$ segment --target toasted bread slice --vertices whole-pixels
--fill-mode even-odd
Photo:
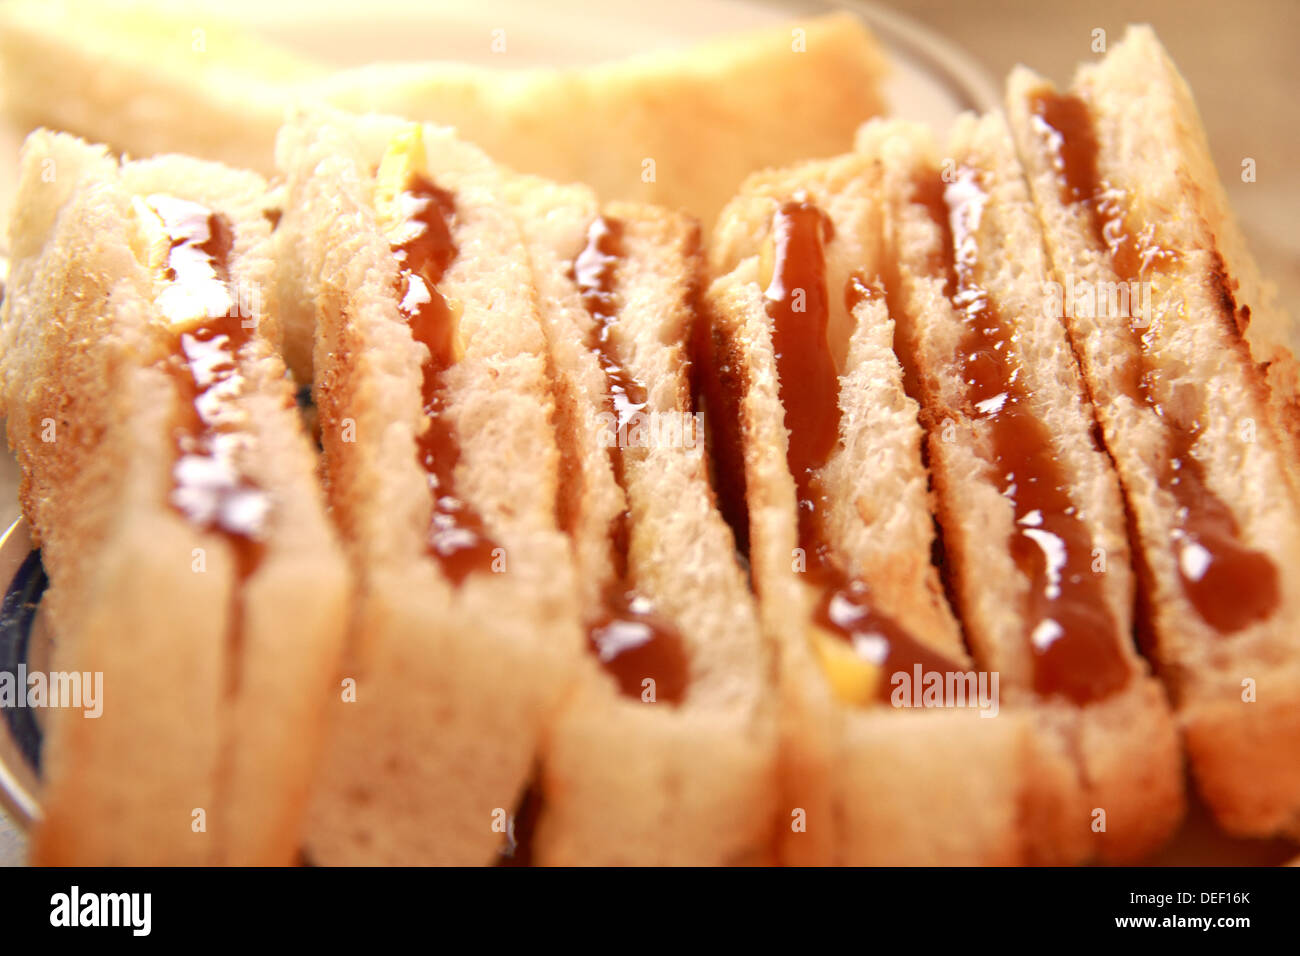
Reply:
[[[1284,321],[1259,298],[1262,288],[1224,205],[1189,92],[1149,28],[1133,28],[1101,63],[1082,69],[1068,95],[1023,68],[1009,80],[1008,109],[1042,223],[1056,280],[1062,287],[1125,288],[1144,302],[1136,320],[1084,303],[1065,310],[1070,337],[1126,494],[1148,607],[1149,652],[1169,690],[1182,723],[1193,774],[1221,825],[1241,835],[1296,832],[1300,822],[1300,564],[1300,512],[1295,494],[1295,462],[1286,439],[1290,373]]]
[[[529,780],[546,716],[559,700],[581,648],[575,585],[567,540],[557,526],[558,460],[545,345],[529,263],[514,217],[499,197],[502,173],[484,155],[445,130],[386,117],[353,118],[327,113],[287,125],[278,144],[289,196],[278,233],[300,255],[286,262],[315,309],[316,403],[320,414],[324,481],[360,582],[356,633],[346,674],[352,678],[337,704],[331,752],[318,786],[308,841],[310,858],[322,863],[487,863],[505,841],[510,815]],[[417,173],[440,191],[451,256],[444,275],[421,290],[448,300],[454,355],[443,370],[407,318],[416,279],[406,276],[392,235],[415,221],[385,219],[383,209],[432,210],[401,198]],[[462,513],[477,512],[483,528],[471,535],[489,563],[462,569],[441,549],[468,525],[441,536],[449,495]],[[441,389],[437,413],[426,415],[429,382]],[[445,442],[431,451],[425,443],[440,430]]]
[[[319,752],[321,716],[342,643],[348,588],[346,567],[325,517],[309,446],[300,425],[262,293],[270,273],[268,226],[262,215],[264,184],[256,175],[174,156],[118,166],[102,148],[43,130],[31,136],[23,152],[21,189],[11,228],[15,260],[3,312],[3,389],[10,439],[24,470],[21,496],[51,578],[49,608],[56,633],[55,669],[102,674],[106,698],[97,720],[66,709],[52,711],[43,757],[43,820],[33,843],[33,861],[48,863],[288,863],[297,854],[306,790]],[[207,253],[214,269],[228,269],[220,312],[207,304],[178,318],[169,296],[186,287],[174,251],[183,247],[165,211],[179,200],[206,217],[204,250],[220,248],[218,219],[230,237],[227,251]],[[182,469],[205,462],[229,464],[240,480],[231,498],[207,497],[205,481]],[[202,331],[225,319],[248,330],[245,343],[204,360]],[[199,430],[186,439],[194,411],[221,439]],[[229,458],[197,443],[231,441]]]
[[[711,864],[768,862],[772,857],[775,746],[767,690],[768,668],[749,589],[709,487],[703,430],[693,415],[688,376],[690,335],[703,264],[696,224],[685,216],[634,203],[599,206],[591,190],[514,176],[505,189],[523,227],[541,294],[543,322],[554,358],[559,430],[565,467],[561,510],[572,538],[591,650],[574,697],[551,729],[542,763],[540,810],[530,854],[538,864]],[[612,626],[639,620],[621,610],[627,589],[649,602],[658,618],[657,630],[622,653],[608,641]],[[634,403],[636,410],[615,421],[615,393]],[[604,286],[592,267],[608,255]]]
[[[963,708],[909,714],[912,662],[942,662],[950,674],[970,672],[969,659],[931,558],[935,534],[916,403],[904,392],[902,370],[893,351],[895,327],[882,296],[880,173],[867,159],[853,155],[751,177],[720,218],[711,255],[717,277],[708,290],[710,375],[721,383],[710,406],[711,430],[719,442],[739,441],[738,454],[720,448],[719,462],[738,461],[744,472],[723,485],[745,488],[750,562],[763,626],[777,654],[783,764],[780,854],[789,863],[903,864],[1012,863],[1025,858],[1018,818],[1029,744],[1022,718],[1008,711],[986,720]],[[906,637],[875,620],[845,645],[818,613],[828,596],[848,601],[855,591],[822,585],[799,511],[822,508],[821,542],[845,575],[868,588],[872,614],[885,614]],[[833,447],[814,475],[803,477],[791,449],[808,445],[808,430],[839,417]],[[797,251],[782,219],[797,214],[827,216],[820,245],[805,235]],[[771,310],[793,292],[792,313],[808,312],[798,340],[782,338],[781,313]],[[826,355],[817,373],[783,374],[782,354]],[[827,389],[838,410],[796,413],[799,393]],[[889,656],[882,660],[870,643],[887,633]],[[813,265],[803,277],[783,270],[798,259]]]
[[[973,654],[981,667],[1000,672],[1007,705],[1031,709],[1035,725],[1036,765],[1030,799],[1034,859],[1044,862],[1137,859],[1157,846],[1174,830],[1183,813],[1182,770],[1176,730],[1163,692],[1138,655],[1133,638],[1134,587],[1120,490],[1111,462],[1093,440],[1094,416],[1049,286],[1042,237],[1006,124],[999,114],[960,119],[942,160],[922,128],[899,123],[871,123],[859,133],[859,149],[881,163],[890,202],[887,233],[898,271],[890,284],[905,354],[921,401],[950,577]]]

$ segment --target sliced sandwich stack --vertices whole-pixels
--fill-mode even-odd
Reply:
[[[1187,91],[1148,30],[1136,30],[1099,65],[1084,69],[1068,95],[1023,70],[1012,76],[1009,125],[999,114],[958,121],[942,153],[923,128],[875,121],[859,131],[856,156],[751,177],[717,224],[709,338],[712,427],[730,515],[747,539],[764,630],[780,652],[782,798],[795,814],[813,792],[833,851],[794,831],[781,839],[784,859],[932,860],[940,813],[917,835],[879,816],[894,801],[917,809],[937,785],[961,792],[976,787],[1000,732],[973,726],[982,758],[937,770],[943,746],[927,741],[885,760],[854,736],[888,716],[899,735],[922,732],[924,720],[869,704],[873,688],[907,689],[907,672],[998,674],[1003,708],[990,726],[1013,720],[1021,736],[1017,777],[999,775],[1008,854],[1032,862],[1138,859],[1165,842],[1183,816],[1182,753],[1221,826],[1246,835],[1296,832],[1295,693],[1300,656],[1297,559],[1294,331],[1269,297],[1228,213]],[[929,537],[905,522],[931,507],[941,534],[935,550],[959,628],[916,613],[935,606],[930,567],[909,562]],[[988,802],[950,814],[969,843],[939,845],[944,859],[995,859]],[[864,380],[862,343],[874,337],[876,366]],[[875,761],[874,792],[852,789]],[[932,498],[906,490],[928,471]],[[952,710],[960,702],[936,693],[933,706]]]
[[[177,156],[120,164],[101,148],[43,130],[30,137],[22,153],[21,188],[11,227],[13,265],[3,310],[3,400],[11,443],[24,470],[22,501],[52,583],[46,603],[56,638],[51,669],[103,681],[99,716],[68,708],[50,709],[41,761],[43,819],[34,836],[32,861],[47,864],[290,863],[297,857],[302,812],[322,736],[321,719],[344,633],[349,580],[314,477],[314,460],[279,353],[277,316],[270,309],[271,246],[261,177]]]
[[[1110,461],[1093,436],[1095,419],[1053,299],[1047,295],[1043,240],[1006,125],[998,115],[958,122],[942,159],[924,133],[898,125],[869,125],[859,134],[859,149],[882,165],[889,211],[885,230],[896,271],[890,281],[894,314],[902,329],[899,350],[920,399],[949,579],[972,652],[981,669],[999,672],[1006,706],[1030,709],[1035,730],[1029,798],[1031,856],[1043,862],[1133,859],[1159,845],[1182,817],[1182,772],[1176,734],[1163,691],[1139,658],[1132,639],[1134,588],[1121,495]]]
[[[963,116],[940,147],[928,129],[892,120],[862,127],[852,153],[752,175],[722,212],[707,251],[690,216],[508,171],[447,127],[303,106],[278,133],[279,182],[178,156],[123,163],[69,136],[38,131],[25,146],[0,339],[0,400],[24,474],[22,502],[48,568],[56,670],[104,675],[103,716],[54,709],[46,728],[36,861],[57,863],[584,864],[1048,864],[1136,861],[1163,845],[1184,818],[1184,761],[1221,826],[1242,835],[1300,834],[1300,388],[1294,328],[1272,301],[1231,219],[1187,90],[1149,31],[1137,29],[1063,93],[1022,68],[1010,80],[1007,115]],[[312,387],[319,454],[295,408],[293,378]]]
[[[599,207],[591,191],[512,175],[444,129],[391,119],[321,112],[285,128],[279,147],[289,183],[280,227],[282,296],[297,304],[290,334],[315,333],[313,369],[327,489],[361,584],[351,656],[357,697],[337,704],[330,757],[321,775],[308,841],[309,856],[320,862],[488,862],[500,847],[538,862],[745,862],[770,857],[773,748],[765,714],[763,651],[749,590],[709,488],[703,431],[692,411],[687,348],[703,260],[694,222],[648,206]]]
[[[556,504],[561,488],[547,355],[530,264],[517,224],[500,195],[498,170],[483,154],[442,130],[376,116],[362,121],[334,114],[326,120],[307,118],[283,130],[279,149],[287,176],[286,205],[276,233],[293,275],[280,282],[281,293],[296,280],[314,332],[314,394],[320,420],[323,480],[358,581],[358,599],[344,672],[350,683],[332,705],[329,751],[318,781],[307,836],[307,857],[318,863],[486,863],[494,858],[533,769],[545,716],[558,705],[578,654],[579,624],[568,545],[557,524]]]
[[[906,392],[886,295],[880,168],[865,157],[851,156],[751,178],[717,224],[712,265],[721,274],[708,291],[712,335],[700,337],[701,364],[709,366],[709,412],[728,491],[744,493],[731,513],[739,511],[766,634],[775,645],[782,722],[781,857],[790,863],[1005,863],[1022,861],[1019,802],[1029,769],[1026,724],[1016,715],[995,716],[997,687],[981,689],[934,564],[935,533],[916,402]],[[963,706],[921,708],[924,681],[961,674]]]
[[[1133,28],[1102,62],[1081,69],[1069,91],[1060,91],[1026,69],[1012,74],[1007,108],[1047,240],[1054,280],[1063,290],[1085,290],[1065,312],[1067,330],[1126,498],[1145,605],[1147,652],[1166,683],[1183,726],[1191,770],[1221,825],[1245,836],[1300,831],[1300,521],[1295,329],[1272,301],[1231,217],[1190,92],[1149,28]]]

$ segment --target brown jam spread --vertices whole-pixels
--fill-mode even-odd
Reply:
[[[459,584],[472,572],[491,570],[496,546],[475,508],[456,495],[454,474],[461,450],[446,410],[445,371],[455,362],[454,343],[455,327],[451,308],[436,286],[458,253],[451,232],[450,221],[455,214],[455,197],[418,173],[412,175],[402,196],[403,207],[411,210],[410,223],[416,227],[411,238],[392,248],[399,264],[398,291],[402,313],[407,317],[413,338],[429,350],[422,369],[422,400],[428,425],[417,441],[418,458],[426,473],[433,500],[433,508],[426,546],[452,582]]]
[[[176,359],[168,366],[178,386],[182,415],[177,432],[177,459],[173,467],[172,505],[197,527],[224,533],[233,543],[240,572],[249,573],[260,558],[262,537],[270,507],[269,496],[244,476],[237,461],[248,440],[244,419],[233,402],[246,387],[239,365],[239,351],[253,338],[252,317],[241,317],[229,287],[229,261],[234,242],[229,220],[203,205],[165,195],[151,195],[145,202],[158,216],[170,241],[164,274],[167,284],[157,301],[164,318],[187,327],[178,337]]]
[[[1240,541],[1240,529],[1230,507],[1206,484],[1203,469],[1191,451],[1201,430],[1196,420],[1180,420],[1158,403],[1149,386],[1157,371],[1147,355],[1148,335],[1127,324],[1134,357],[1123,383],[1128,398],[1160,415],[1169,435],[1157,481],[1178,503],[1171,543],[1184,592],[1204,621],[1222,635],[1231,634],[1271,616],[1280,603],[1279,572],[1269,556],[1248,548]],[[1129,227],[1125,193],[1106,184],[1099,175],[1097,138],[1088,106],[1080,97],[1043,90],[1033,96],[1031,106],[1035,127],[1052,155],[1063,203],[1087,208],[1097,246],[1109,252],[1114,272],[1121,281],[1138,281],[1168,270],[1177,262],[1177,255],[1154,242],[1154,225],[1141,233]]]
[[[878,699],[887,702],[893,689],[889,674],[911,671],[918,663],[925,671],[956,672],[966,668],[923,644],[897,622],[873,606],[868,583],[845,573],[835,560],[825,536],[824,522],[827,499],[816,476],[839,442],[839,381],[828,340],[829,306],[824,247],[835,235],[829,217],[811,201],[785,201],[775,214],[772,225],[774,249],[772,278],[764,293],[766,310],[771,320],[780,391],[789,438],[787,462],[795,481],[798,501],[798,541],[807,561],[806,579],[819,593],[813,623],[846,641],[859,654],[881,668],[886,677],[877,684]],[[859,276],[849,279],[844,293],[849,301],[876,294],[878,285]]]
[[[741,351],[731,331],[712,322],[710,310],[698,309],[692,330],[691,351],[691,370],[695,409],[705,414],[707,439],[711,455],[716,498],[724,519],[734,535],[737,550],[747,558],[749,553],[749,523],[742,429],[743,403],[749,387]]]
[[[1268,555],[1248,549],[1241,543],[1236,519],[1228,505],[1207,487],[1202,465],[1192,454],[1195,432],[1176,428],[1170,447],[1170,459],[1160,479],[1162,485],[1173,494],[1178,506],[1177,524],[1173,533],[1173,544],[1184,591],[1200,616],[1220,634],[1230,634],[1259,621],[1268,620],[1280,602],[1278,569]]]
[[[1016,530],[1010,540],[1011,555],[1030,585],[1027,619],[1035,666],[1035,688],[1044,695],[1062,694],[1079,704],[1100,699],[1125,687],[1130,673],[1116,622],[1108,607],[1102,576],[1092,571],[1093,545],[1089,526],[1081,518],[1047,425],[1028,408],[1030,396],[1015,355],[1014,332],[981,284],[976,233],[985,196],[978,172],[964,167],[944,191],[953,241],[953,265],[956,287],[952,302],[965,325],[959,347],[959,365],[966,387],[966,398],[972,418],[989,422],[993,465],[1002,484],[1001,493],[1013,503]]]
[[[1082,203],[1086,206],[1096,242],[1110,252],[1116,274],[1125,281],[1136,280],[1155,271],[1165,271],[1177,262],[1176,254],[1154,242],[1153,231],[1134,228],[1129,212],[1125,193],[1102,182],[1097,171],[1098,144],[1087,105],[1078,96],[1039,92],[1031,104],[1036,126],[1048,139],[1053,152],[1062,204]]]
[[[883,286],[878,278],[874,280],[870,279],[860,271],[855,271],[845,283],[844,298],[846,311],[852,313],[861,303],[882,298],[884,294]]]
[[[687,688],[689,669],[684,640],[675,625],[653,607],[652,601],[636,592],[628,565],[629,516],[626,510],[617,517],[611,530],[617,577],[607,591],[601,612],[588,627],[589,648],[617,682],[621,692],[630,697],[642,697],[644,679],[654,680],[654,700],[677,704],[683,699]],[[615,281],[618,265],[623,256],[623,223],[601,215],[589,226],[586,245],[572,263],[571,276],[594,323],[586,345],[596,355],[606,380],[609,406],[616,423],[616,440],[607,451],[615,478],[626,494],[626,482],[623,451],[628,426],[645,410],[647,390],[619,361],[612,333],[620,311]]]

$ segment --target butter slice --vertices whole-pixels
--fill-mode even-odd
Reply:
[[[154,274],[160,274],[164,268],[171,245],[171,239],[159,214],[139,196],[133,196],[131,200],[135,227],[131,232],[130,239],[132,250],[137,260]]]
[[[374,206],[378,227],[391,246],[399,246],[416,237],[422,227],[411,219],[418,210],[412,205],[415,201],[408,191],[408,185],[414,175],[428,175],[427,153],[421,124],[413,123],[404,128],[391,139],[377,169],[374,197]],[[465,348],[460,320],[463,310],[461,303],[453,297],[445,297],[453,327],[452,341],[453,361],[459,361],[464,357]]]
[[[411,176],[427,174],[427,158],[422,127],[418,124],[410,124],[392,138],[380,162],[376,176],[374,206],[379,228],[392,246],[400,245],[412,238],[411,209],[404,199]]]
[[[810,643],[835,696],[844,703],[862,706],[872,704],[877,698],[878,688],[883,675],[880,667],[865,659],[855,651],[851,644],[835,634],[815,624],[810,624],[808,630]]]

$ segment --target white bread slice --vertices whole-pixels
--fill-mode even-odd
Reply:
[[[646,54],[620,62],[567,70],[504,71],[455,63],[381,64],[337,73],[316,86],[314,93],[344,110],[385,112],[448,125],[511,168],[561,181],[587,182],[604,199],[638,200],[683,209],[710,223],[744,177],[752,171],[805,158],[832,155],[849,148],[856,125],[886,111],[880,84],[888,68],[876,41],[857,15],[840,12],[708,41],[680,51]]]
[[[313,459],[292,404],[292,392],[270,338],[276,326],[260,295],[270,271],[262,180],[254,175],[174,156],[119,167],[104,152],[68,136],[38,132],[24,149],[22,188],[12,227],[17,264],[4,311],[4,391],[10,438],[24,468],[23,501],[50,572],[57,669],[104,672],[104,716],[90,721],[69,710],[53,712],[45,758],[44,821],[35,838],[33,859],[53,863],[288,863],[298,851],[302,808],[319,746],[324,697],[341,647],[349,581],[313,476]],[[159,193],[199,202],[227,217],[234,230],[230,284],[259,330],[238,357],[243,389],[227,402],[250,439],[239,468],[271,498],[261,559],[241,585],[234,570],[234,545],[224,534],[199,530],[169,506],[178,392],[161,364],[175,349],[175,338],[153,306],[157,279],[133,254],[133,199]],[[194,810],[203,810],[205,829],[192,829]],[[40,440],[51,418],[56,440]]]
[[[545,719],[561,695],[581,647],[571,556],[556,520],[558,462],[546,352],[528,260],[514,218],[499,198],[501,173],[484,155],[441,128],[423,127],[431,179],[455,194],[454,239],[460,251],[438,288],[463,306],[458,327],[465,355],[447,371],[449,418],[460,448],[456,493],[478,511],[499,548],[499,573],[470,574],[457,588],[424,549],[433,501],[416,452],[416,438],[426,425],[421,398],[421,367],[426,354],[397,308],[397,260],[377,224],[373,201],[376,166],[392,139],[412,126],[392,117],[304,116],[283,130],[278,149],[287,180],[288,202],[278,229],[281,240],[302,253],[286,266],[305,270],[293,278],[315,310],[317,382],[326,489],[361,584],[347,676],[355,680],[355,702],[337,701],[331,755],[319,779],[308,842],[308,856],[320,863],[489,863],[504,839],[503,826],[529,779]]]
[[[771,325],[765,306],[757,251],[782,200],[804,195],[832,218],[835,234],[825,248],[829,306],[828,340],[839,367],[840,444],[820,472],[830,506],[825,536],[849,571],[865,579],[884,610],[920,640],[968,668],[961,637],[930,559],[934,529],[915,403],[905,393],[893,345],[894,325],[878,295],[859,302],[850,315],[842,291],[854,270],[874,283],[880,271],[878,174],[863,157],[850,156],[752,176],[718,221],[712,253],[715,271],[739,264],[713,282],[707,295],[714,346],[712,375],[727,367],[732,393],[730,410],[710,408],[709,415],[732,414],[738,419],[748,509],[749,555],[763,626],[778,658],[782,760],[780,859],[795,864],[1005,864],[1024,860],[1019,817],[1028,742],[1020,716],[1005,712],[990,720],[959,709],[909,714],[882,705],[850,706],[835,696],[809,641],[814,595],[797,569],[796,486],[787,461],[788,438]]]
[[[1149,609],[1149,653],[1175,701],[1196,782],[1222,827],[1244,836],[1297,831],[1300,820],[1300,582],[1300,507],[1294,494],[1294,464],[1283,437],[1286,379],[1282,321],[1256,298],[1259,287],[1217,193],[1217,183],[1204,155],[1203,135],[1185,85],[1148,28],[1133,28],[1100,64],[1081,70],[1071,91],[1086,104],[1098,146],[1097,173],[1130,210],[1131,221],[1157,248],[1172,252],[1172,263],[1148,276],[1153,322],[1145,333],[1147,361],[1157,370],[1149,385],[1165,414],[1131,398],[1124,385],[1125,363],[1140,354],[1127,322],[1067,314],[1070,335],[1128,500]],[[1222,636],[1197,612],[1183,588],[1172,540],[1180,508],[1168,485],[1170,418],[1195,417],[1202,429],[1190,451],[1210,491],[1229,506],[1242,546],[1265,557],[1276,570],[1277,606],[1269,616]],[[1008,107],[1058,281],[1116,282],[1120,278],[1108,253],[1094,238],[1089,213],[1080,203],[1063,202],[1054,166],[1056,151],[1032,114],[1034,96],[1052,87],[1023,68],[1009,79]],[[1249,305],[1252,317],[1243,337],[1240,305]],[[1229,258],[1244,278],[1227,273]]]
[[[627,560],[630,584],[678,629],[687,653],[689,682],[680,704],[626,697],[590,653],[578,689],[550,731],[542,763],[539,819],[530,851],[538,864],[710,865],[770,862],[775,800],[774,743],[767,691],[768,667],[747,582],[734,556],[734,542],[712,499],[701,430],[693,434],[687,352],[702,265],[697,226],[685,216],[634,203],[600,207],[590,189],[513,176],[504,190],[520,219],[541,294],[543,322],[554,358],[559,430],[568,468],[564,492],[586,620],[598,620],[617,573],[609,529],[625,506],[630,520]],[[646,424],[658,422],[644,446],[619,448],[626,492],[616,478],[600,417],[608,408],[609,383],[590,342],[596,322],[582,301],[571,267],[588,242],[588,229],[600,214],[621,224],[621,253],[612,282],[619,309],[610,324],[616,362],[647,388]]]
[[[881,164],[889,207],[887,234],[896,265],[896,319],[907,326],[905,361],[915,366],[951,577],[972,652],[980,666],[1001,673],[1006,703],[1032,712],[1036,753],[1031,795],[1033,858],[1041,862],[1136,859],[1158,846],[1175,828],[1183,813],[1182,771],[1176,731],[1160,685],[1148,675],[1132,641],[1134,580],[1130,565],[1122,497],[1111,464],[1092,436],[1093,414],[1059,316],[1049,305],[1042,237],[1005,122],[999,114],[963,116],[954,128],[942,165],[952,176],[939,215],[962,218],[968,232],[939,227],[917,181],[927,175],[939,189],[941,160],[924,128],[898,123],[870,123],[859,133],[858,149]],[[1072,695],[1033,650],[1029,632],[1062,611],[1054,604],[1032,612],[1032,580],[1017,564],[1011,547],[1020,514],[1004,491],[1006,477],[995,469],[995,419],[971,406],[963,367],[967,319],[958,307],[979,290],[1008,331],[1004,339],[1020,398],[1003,399],[1038,420],[1081,526],[1074,532],[1086,539],[1082,574],[1098,574],[1095,593],[1066,599],[1104,608],[1111,630],[1104,644],[1084,650],[1106,692]],[[972,285],[946,291],[945,244],[955,241]],[[1005,468],[1034,467],[1011,459]],[[1013,425],[1019,442],[1027,430]],[[1040,669],[1053,684],[1040,684]]]
[[[6,112],[25,129],[43,125],[66,130],[139,157],[179,151],[268,174],[274,172],[274,137],[298,88],[325,75],[325,69],[278,46],[256,38],[208,10],[136,0],[63,0],[56,4],[19,0],[0,7],[0,90]]]
[[[177,150],[273,174],[275,134],[291,104],[329,103],[356,112],[381,112],[451,126],[500,161],[523,172],[590,183],[605,199],[635,199],[688,209],[709,223],[746,174],[763,167],[846,150],[859,123],[886,110],[881,84],[888,68],[878,43],[857,15],[840,12],[704,42],[684,50],[650,53],[618,63],[563,69],[505,70],[453,62],[382,63],[332,74],[321,64],[254,36],[208,10],[181,12],[156,0],[66,0],[58,4],[16,0],[0,9],[0,84],[6,110],[28,128],[42,124],[78,133],[139,157]]]

